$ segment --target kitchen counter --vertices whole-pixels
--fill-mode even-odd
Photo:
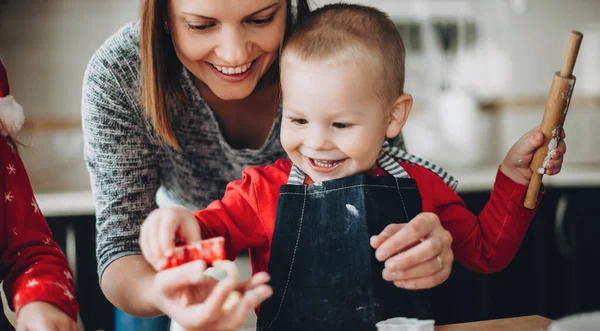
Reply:
[[[55,192],[39,193],[35,194],[41,210],[46,217],[91,215],[95,215],[95,206],[93,197],[91,191],[71,191],[69,192]],[[547,188],[570,187],[600,187],[600,165],[573,165],[567,164],[563,166],[561,173],[555,176],[544,176],[543,183]],[[488,191],[492,189],[493,184],[498,167],[460,168],[452,168],[450,167],[445,169],[460,181],[456,192],[461,193]]]
[[[501,319],[475,322],[455,324],[435,327],[435,331],[469,331],[474,330],[503,331],[515,330],[530,331],[537,331],[544,330],[554,322],[550,319],[537,315],[533,315],[531,316],[527,316]]]
[[[600,164],[594,165],[580,165],[564,164],[560,174],[553,176],[543,176],[543,184],[548,188],[565,187],[600,187]],[[482,191],[488,191],[492,189],[498,167],[461,168],[444,167],[450,174],[457,178],[459,182],[457,190],[458,193],[464,193]]]

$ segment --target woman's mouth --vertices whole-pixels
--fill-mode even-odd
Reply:
[[[342,164],[345,160],[346,159],[336,160],[331,160],[317,159],[307,158],[312,169],[316,171],[317,172],[324,173],[328,173],[332,172]]]
[[[252,63],[252,61],[241,66],[235,67],[229,67],[212,64],[212,66],[220,72],[227,75],[238,75],[244,73],[251,67]]]
[[[234,83],[240,82],[248,78],[253,70],[253,65],[255,61],[252,61],[247,63],[240,66],[233,67],[229,66],[222,66],[210,63],[211,67],[212,67],[219,77],[227,82]]]

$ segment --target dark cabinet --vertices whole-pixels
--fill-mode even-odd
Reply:
[[[432,291],[433,301],[437,324],[444,324],[536,314],[554,319],[572,314],[600,309],[600,284],[596,264],[600,262],[600,188],[548,188],[520,249],[511,264],[503,270],[495,274],[483,275],[472,272],[455,263],[453,271],[448,281]],[[470,209],[477,214],[482,209],[489,197],[489,192],[461,194]]]

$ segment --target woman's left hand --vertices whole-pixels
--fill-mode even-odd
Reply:
[[[446,281],[450,274],[454,257],[451,247],[452,237],[449,232],[442,227],[438,215],[431,213],[420,213],[408,223],[398,224],[390,224],[378,235],[371,237],[370,242],[371,246],[376,249],[375,256],[380,261],[385,261],[385,267],[382,275],[385,280],[393,282],[395,286],[406,289],[425,289],[435,287]]]

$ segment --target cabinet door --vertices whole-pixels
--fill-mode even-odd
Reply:
[[[432,290],[433,305],[437,324],[443,324],[537,314],[555,319],[568,315],[593,310],[600,310],[600,284],[594,265],[600,261],[600,189],[575,189],[548,189],[518,252],[510,265],[500,272],[489,275],[483,275],[472,272],[455,263],[452,273],[447,282]],[[489,192],[461,194],[471,212],[479,213],[489,198]]]

